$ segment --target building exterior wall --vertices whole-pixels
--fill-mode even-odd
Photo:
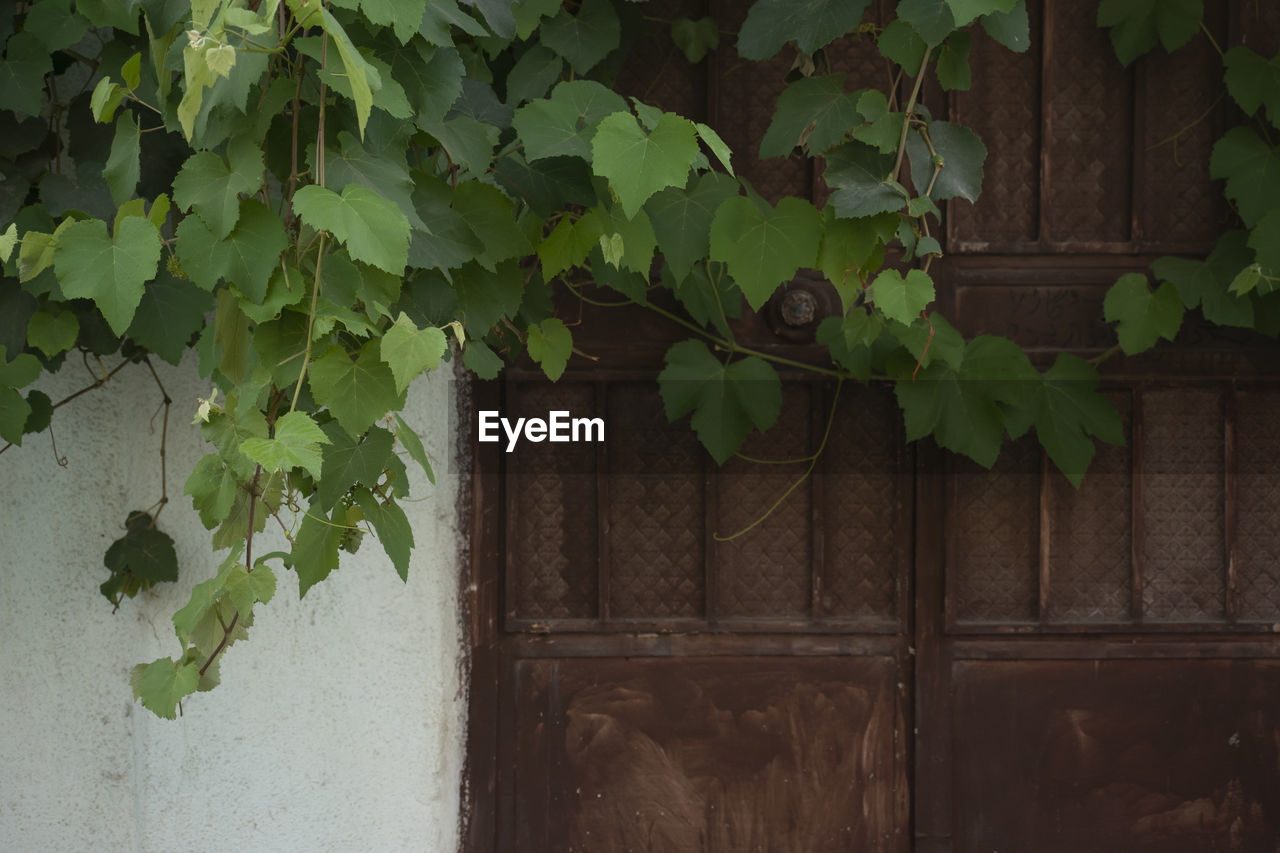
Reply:
[[[159,525],[176,540],[181,579],[112,609],[96,588],[107,576],[101,558],[131,509],[143,509],[159,497],[160,394],[144,366],[126,368],[111,383],[56,411],[52,427],[67,467],[56,464],[48,433],[32,435],[0,456],[5,503],[0,519],[0,781],[0,848],[10,851],[89,850],[453,851],[457,842],[466,694],[457,599],[459,546],[453,442],[454,384],[444,372],[412,387],[404,417],[422,436],[436,464],[437,486],[413,469],[413,501],[404,503],[417,542],[407,586],[401,582],[373,536],[300,603],[295,574],[281,570],[275,600],[260,609],[248,639],[224,653],[221,687],[190,698],[177,721],[159,719],[133,701],[127,675],[134,664],[178,652],[169,617],[218,566],[206,532],[182,491],[185,477],[206,449],[191,416],[209,389],[190,359],[179,368],[156,364],[173,402],[168,428],[168,504]],[[56,401],[89,381],[76,358],[40,386]],[[282,535],[254,540],[258,554],[281,547]]]

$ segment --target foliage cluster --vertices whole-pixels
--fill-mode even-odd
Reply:
[[[552,283],[559,281],[585,301],[584,280],[670,318],[693,335],[670,349],[659,381],[669,418],[685,417],[718,463],[779,417],[778,362],[842,379],[892,381],[910,440],[931,435],[942,446],[991,466],[1005,438],[1034,433],[1056,466],[1078,483],[1099,440],[1124,440],[1093,363],[1066,353],[1042,371],[1009,339],[986,335],[967,341],[935,311],[930,265],[944,250],[936,232],[941,203],[978,199],[987,149],[970,129],[931,115],[918,98],[927,77],[949,90],[967,90],[973,29],[1018,52],[1031,43],[1024,0],[902,0],[884,27],[863,21],[869,0],[755,0],[739,33],[722,33],[713,19],[669,21],[672,44],[693,64],[729,40],[743,59],[763,62],[793,43],[802,59],[780,99],[758,156],[816,158],[832,196],[822,209],[799,197],[770,203],[734,174],[733,155],[711,127],[616,93],[612,84],[646,12],[641,3],[613,0],[19,0],[0,13],[0,227],[0,438],[13,444],[49,427],[56,403],[30,386],[40,374],[82,360],[100,386],[126,365],[179,360],[190,347],[215,390],[196,412],[209,447],[183,488],[225,559],[173,619],[180,653],[136,668],[134,690],[149,710],[173,718],[185,696],[216,685],[220,654],[251,627],[255,608],[273,597],[280,568],[295,571],[303,595],[372,534],[405,578],[414,537],[400,503],[408,495],[404,456],[432,472],[420,439],[398,413],[413,378],[453,359],[484,379],[524,353],[557,380],[573,352],[572,330],[552,313]],[[1130,355],[1176,335],[1186,309],[1199,308],[1209,321],[1276,331],[1280,266],[1280,159],[1270,141],[1280,114],[1280,63],[1235,46],[1224,55],[1227,88],[1248,122],[1216,144],[1212,165],[1242,221],[1206,260],[1162,259],[1154,292],[1143,275],[1124,276],[1107,295],[1106,314]],[[731,324],[745,302],[754,310],[801,269],[818,269],[838,291],[843,311],[817,330],[830,363],[805,366],[737,344]],[[1102,0],[1097,14],[1126,64],[1158,43],[1172,51],[1203,30],[1201,1]],[[107,553],[103,593],[115,603],[177,573],[171,541],[155,526],[167,494],[152,509],[129,514],[125,534]],[[824,47],[844,36],[873,41],[890,68],[883,87],[855,90],[823,60]],[[270,523],[284,531],[289,550],[255,554],[254,537]]]

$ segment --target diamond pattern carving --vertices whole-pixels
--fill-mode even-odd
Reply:
[[[1130,238],[1131,132],[1128,123],[1114,120],[1128,112],[1132,88],[1130,74],[1116,62],[1098,60],[1112,55],[1107,34],[1095,24],[1096,3],[1089,0],[1049,3],[1051,49],[1046,61],[1045,92],[1048,114],[1045,124],[1045,181],[1048,191],[1045,215],[1049,233],[1040,236],[1056,241],[1123,242]]]
[[[520,442],[510,457],[507,481],[514,524],[508,534],[511,583],[518,618],[549,619],[594,617],[597,610],[597,566],[595,444]],[[543,384],[519,386],[511,411],[513,416],[546,416],[547,411],[564,409],[576,414],[593,411],[593,393],[590,385],[565,383],[552,386]]]
[[[1224,617],[1225,600],[1223,420],[1221,395],[1217,391],[1181,388],[1143,391],[1142,467],[1144,528],[1144,615],[1150,621],[1221,621]]]
[[[626,383],[610,387],[608,424],[626,425],[626,439],[609,445],[609,481],[607,541],[610,571],[608,594],[611,618],[657,619],[702,617],[704,610],[705,587],[703,453],[687,423],[668,424],[660,398],[652,384]]]
[[[1040,450],[1034,438],[1025,438],[1006,446],[990,472],[963,458],[955,457],[953,480],[953,501],[948,513],[951,541],[947,573],[947,589],[956,622],[975,623],[1031,622],[1036,618],[1039,518]]]
[[[963,205],[953,221],[960,252],[984,252],[1038,239],[1040,148],[1039,79],[1041,39],[1033,36],[1030,50],[1017,55],[990,38],[981,27],[974,27],[971,55],[972,88],[955,96],[959,122],[973,128],[988,148],[982,193],[973,208]],[[1040,4],[1028,4],[1032,33],[1040,34]]]
[[[1056,622],[1129,622],[1132,603],[1132,489],[1130,448],[1098,443],[1098,454],[1078,490],[1059,473],[1051,473],[1051,511],[1049,620]],[[1110,395],[1125,424],[1129,436],[1130,404],[1127,392]]]
[[[879,386],[863,388],[848,385],[843,389],[827,452],[826,470],[822,477],[826,498],[824,522],[826,541],[822,584],[817,616],[885,624],[896,620],[898,572],[907,566],[897,551],[901,505],[910,495],[909,473],[903,470],[897,424],[900,416],[888,389]]]
[[[811,487],[807,484],[794,491],[775,512],[746,534],[728,542],[717,543],[715,550],[716,591],[715,614],[721,617],[803,617],[809,613],[812,545]],[[716,532],[722,535],[734,533],[761,517],[804,470],[804,464],[758,466],[736,458],[727,462],[717,480]],[[762,458],[795,458],[810,453],[811,407],[808,387],[794,384],[784,386],[782,415],[767,434],[754,436],[745,443],[742,453]]]
[[[1280,417],[1280,390],[1238,392],[1236,442],[1238,456],[1236,565],[1237,569],[1236,607],[1239,621],[1280,622],[1280,529],[1276,526],[1280,515],[1280,437],[1275,426]]]

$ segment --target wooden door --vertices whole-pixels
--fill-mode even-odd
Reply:
[[[721,541],[763,515],[806,464],[713,466],[685,423],[667,424],[653,379],[678,329],[643,311],[619,316],[566,301],[564,317],[586,316],[574,342],[599,361],[577,364],[554,386],[526,368],[477,386],[468,409],[541,416],[552,409],[605,417],[604,445],[523,445],[513,454],[473,442],[470,616],[472,657],[467,849],[478,851],[1036,851],[1271,851],[1280,848],[1280,603],[1280,359],[1273,343],[1188,321],[1178,341],[1151,357],[1107,362],[1104,381],[1126,423],[1126,447],[1105,447],[1080,490],[1055,473],[1034,441],[1009,445],[991,472],[904,439],[890,387],[835,386],[785,374],[784,421],[743,449],[748,455],[796,459],[813,453],[831,416],[833,437],[809,478],[748,534]],[[1221,61],[1203,44],[1120,68],[1087,0],[1031,1],[1033,50],[1012,56],[975,34],[973,94],[931,95],[930,107],[975,127],[989,147],[983,198],[947,208],[946,257],[933,266],[941,309],[967,335],[1006,334],[1048,361],[1061,350],[1096,356],[1115,341],[1100,308],[1108,285],[1163,253],[1204,254],[1230,216],[1205,168],[1211,143],[1235,120],[1221,99]],[[671,61],[656,26],[622,76],[652,103],[710,121],[736,150],[755,152],[791,58],[741,66],[727,46],[700,67]],[[1280,42],[1280,7],[1250,1],[1208,6],[1207,23],[1220,41],[1242,37],[1269,57]],[[737,324],[740,342],[803,360],[820,354],[769,307]],[[765,196],[824,196],[810,163],[774,160],[741,169]],[[828,60],[860,85],[878,85],[883,64],[852,41],[828,49]],[[671,0],[659,16],[701,17],[707,3]],[[710,4],[724,28],[733,30],[749,4]],[[794,284],[830,310],[831,294],[804,273]]]

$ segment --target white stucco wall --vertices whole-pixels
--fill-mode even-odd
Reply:
[[[178,721],[160,720],[133,701],[127,675],[133,664],[178,653],[169,617],[217,566],[208,537],[182,491],[187,472],[206,450],[192,421],[197,398],[210,390],[188,362],[180,369],[156,364],[173,400],[168,445],[170,502],[160,526],[176,540],[181,569],[180,582],[125,602],[115,615],[96,589],[106,576],[101,559],[130,509],[147,507],[160,493],[158,392],[144,366],[126,368],[107,386],[56,411],[53,429],[67,468],[56,465],[46,432],[0,455],[4,501],[0,524],[0,851],[203,851],[451,851],[456,850],[465,702],[457,597],[459,534],[450,424],[453,384],[445,372],[414,384],[404,418],[421,433],[440,475],[435,488],[412,466],[414,502],[404,504],[417,540],[407,585],[403,585],[375,539],[367,536],[361,551],[299,602],[296,575],[281,571],[276,598],[260,611],[248,638],[223,656],[221,687],[189,698]],[[55,400],[85,384],[86,374],[77,359],[39,385]],[[258,554],[282,544],[258,538]]]

